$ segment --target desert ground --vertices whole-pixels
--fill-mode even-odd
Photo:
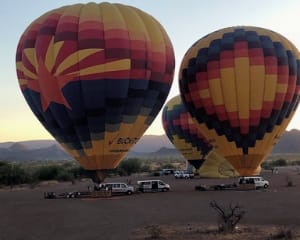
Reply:
[[[293,167],[280,168],[278,174],[267,171],[263,171],[261,175],[270,181],[270,187],[265,190],[237,191],[195,191],[195,186],[201,184],[233,183],[237,179],[207,179],[197,178],[185,180],[181,179],[175,179],[172,175],[157,177],[152,177],[145,175],[136,175],[128,177],[113,177],[105,181],[130,181],[133,185],[137,180],[148,179],[161,179],[171,185],[171,191],[156,193],[141,193],[128,196],[116,196],[108,198],[86,199],[44,199],[43,192],[48,191],[62,192],[69,191],[87,190],[91,182],[87,181],[73,183],[41,183],[33,188],[23,187],[0,190],[0,240],[46,240],[50,239],[77,240],[101,239],[105,240],[116,239],[223,239],[292,239],[290,238],[279,238],[278,232],[291,232],[294,239],[300,239],[299,231],[300,227],[300,175],[297,168]],[[246,212],[235,234],[223,235],[215,233],[218,222],[217,213],[208,204],[214,200],[225,207],[231,203],[241,205]],[[287,178],[291,179],[294,186],[287,188]],[[159,230],[158,238],[154,238],[153,230]]]

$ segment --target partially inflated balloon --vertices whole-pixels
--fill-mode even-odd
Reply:
[[[197,41],[187,52],[182,61],[180,69],[180,89],[184,103],[198,126],[213,145],[238,171],[242,175],[252,175],[283,133],[298,106],[300,78],[299,52],[293,44],[281,35],[270,30],[254,27],[231,27],[214,32]]]
[[[201,133],[194,123],[191,117],[183,103],[180,96],[175,96],[167,102],[163,109],[162,118],[163,127],[169,139],[185,158],[192,165],[199,171],[200,176],[205,177],[223,177],[236,176],[237,174],[231,165],[227,162],[225,158],[218,154],[213,150],[212,146]]]
[[[208,155],[198,172],[200,177],[207,178],[222,178],[235,177],[239,176],[239,174],[227,160],[215,151],[213,149]]]
[[[136,143],[154,119],[162,107],[169,92],[173,77],[175,61],[173,49],[167,34],[161,25],[151,16],[136,8],[119,4],[99,3],[89,3],[62,7],[49,12],[35,20],[26,30],[21,37],[18,46],[16,56],[17,74],[22,92],[31,109],[42,124],[69,153],[77,159],[84,168],[90,170],[115,168],[134,143]]]
[[[199,132],[182,102],[180,96],[176,96],[167,102],[163,110],[162,117],[162,121],[165,132],[169,139],[188,161],[197,169],[199,169],[203,162],[207,154],[212,150],[212,146],[208,143],[204,136]]]

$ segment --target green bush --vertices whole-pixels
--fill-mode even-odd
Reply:
[[[77,179],[84,177],[88,177],[86,173],[86,170],[83,168],[79,166],[74,166],[69,169],[68,170],[73,176],[76,180]]]
[[[80,171],[77,169],[72,169],[74,168],[69,169],[65,169],[64,167],[56,165],[52,165],[50,166],[44,166],[40,167],[36,170],[34,174],[34,178],[40,181],[54,180],[63,181],[70,181],[74,179],[75,178],[74,171]]]
[[[70,181],[74,180],[74,176],[71,172],[64,169],[59,169],[59,171],[58,171],[56,176],[55,179],[59,181]]]
[[[288,165],[286,160],[284,159],[279,159],[274,161],[274,166],[287,166]]]
[[[286,166],[288,165],[288,161],[286,159],[282,159],[282,158],[280,159],[271,161],[267,161],[263,162],[261,166],[263,169],[270,170],[274,168],[275,167]]]
[[[149,165],[147,164],[143,164],[140,170],[142,172],[150,172],[151,170]]]
[[[58,174],[59,170],[58,166],[41,166],[35,171],[34,176],[35,180],[36,179],[44,181],[57,179],[56,178]]]
[[[40,181],[58,180],[59,181],[72,181],[76,178],[86,177],[85,170],[81,167],[75,164],[71,163],[59,163],[55,164],[51,163],[51,165],[47,165],[43,162],[41,167],[41,163],[29,164],[18,164],[7,162],[0,161],[0,185],[13,185],[29,183],[37,183]]]
[[[12,185],[23,184],[29,182],[31,182],[32,178],[31,177],[21,166],[17,164],[13,164],[5,162],[0,162],[0,184],[5,185]]]
[[[171,163],[168,163],[164,164],[160,167],[163,169],[174,169],[175,168],[173,164]]]
[[[136,158],[131,158],[122,161],[117,169],[117,171],[122,177],[122,175],[126,175],[130,176],[131,174],[141,172],[142,166],[142,164],[140,160]]]

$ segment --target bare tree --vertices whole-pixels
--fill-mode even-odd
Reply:
[[[210,203],[210,207],[211,207],[215,210],[216,210],[219,216],[220,223],[219,224],[219,228],[218,228],[220,232],[232,232],[235,230],[236,226],[243,217],[246,212],[243,209],[239,204],[233,205],[231,202],[228,207],[228,208],[223,207],[219,205],[216,201],[211,201]]]

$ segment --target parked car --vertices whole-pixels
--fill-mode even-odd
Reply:
[[[142,181],[137,181],[137,186],[138,184],[137,191],[144,192],[150,192],[165,191],[169,191],[170,189],[170,185],[166,183],[161,180],[140,180]]]
[[[259,188],[268,188],[270,184],[269,185],[269,181],[265,180],[263,177],[257,176],[251,176],[249,177],[240,177],[239,180],[239,185],[248,184],[254,184],[256,189]]]
[[[173,169],[162,169],[162,174],[164,175],[175,174],[173,173],[177,170]]]
[[[108,189],[106,190],[111,190],[112,194],[126,194],[131,195],[135,191],[134,187],[122,182],[117,182],[115,183],[102,183],[102,184],[101,188]]]
[[[194,177],[194,174],[192,173],[187,172],[189,171],[175,171],[174,176],[176,179],[190,179]]]

